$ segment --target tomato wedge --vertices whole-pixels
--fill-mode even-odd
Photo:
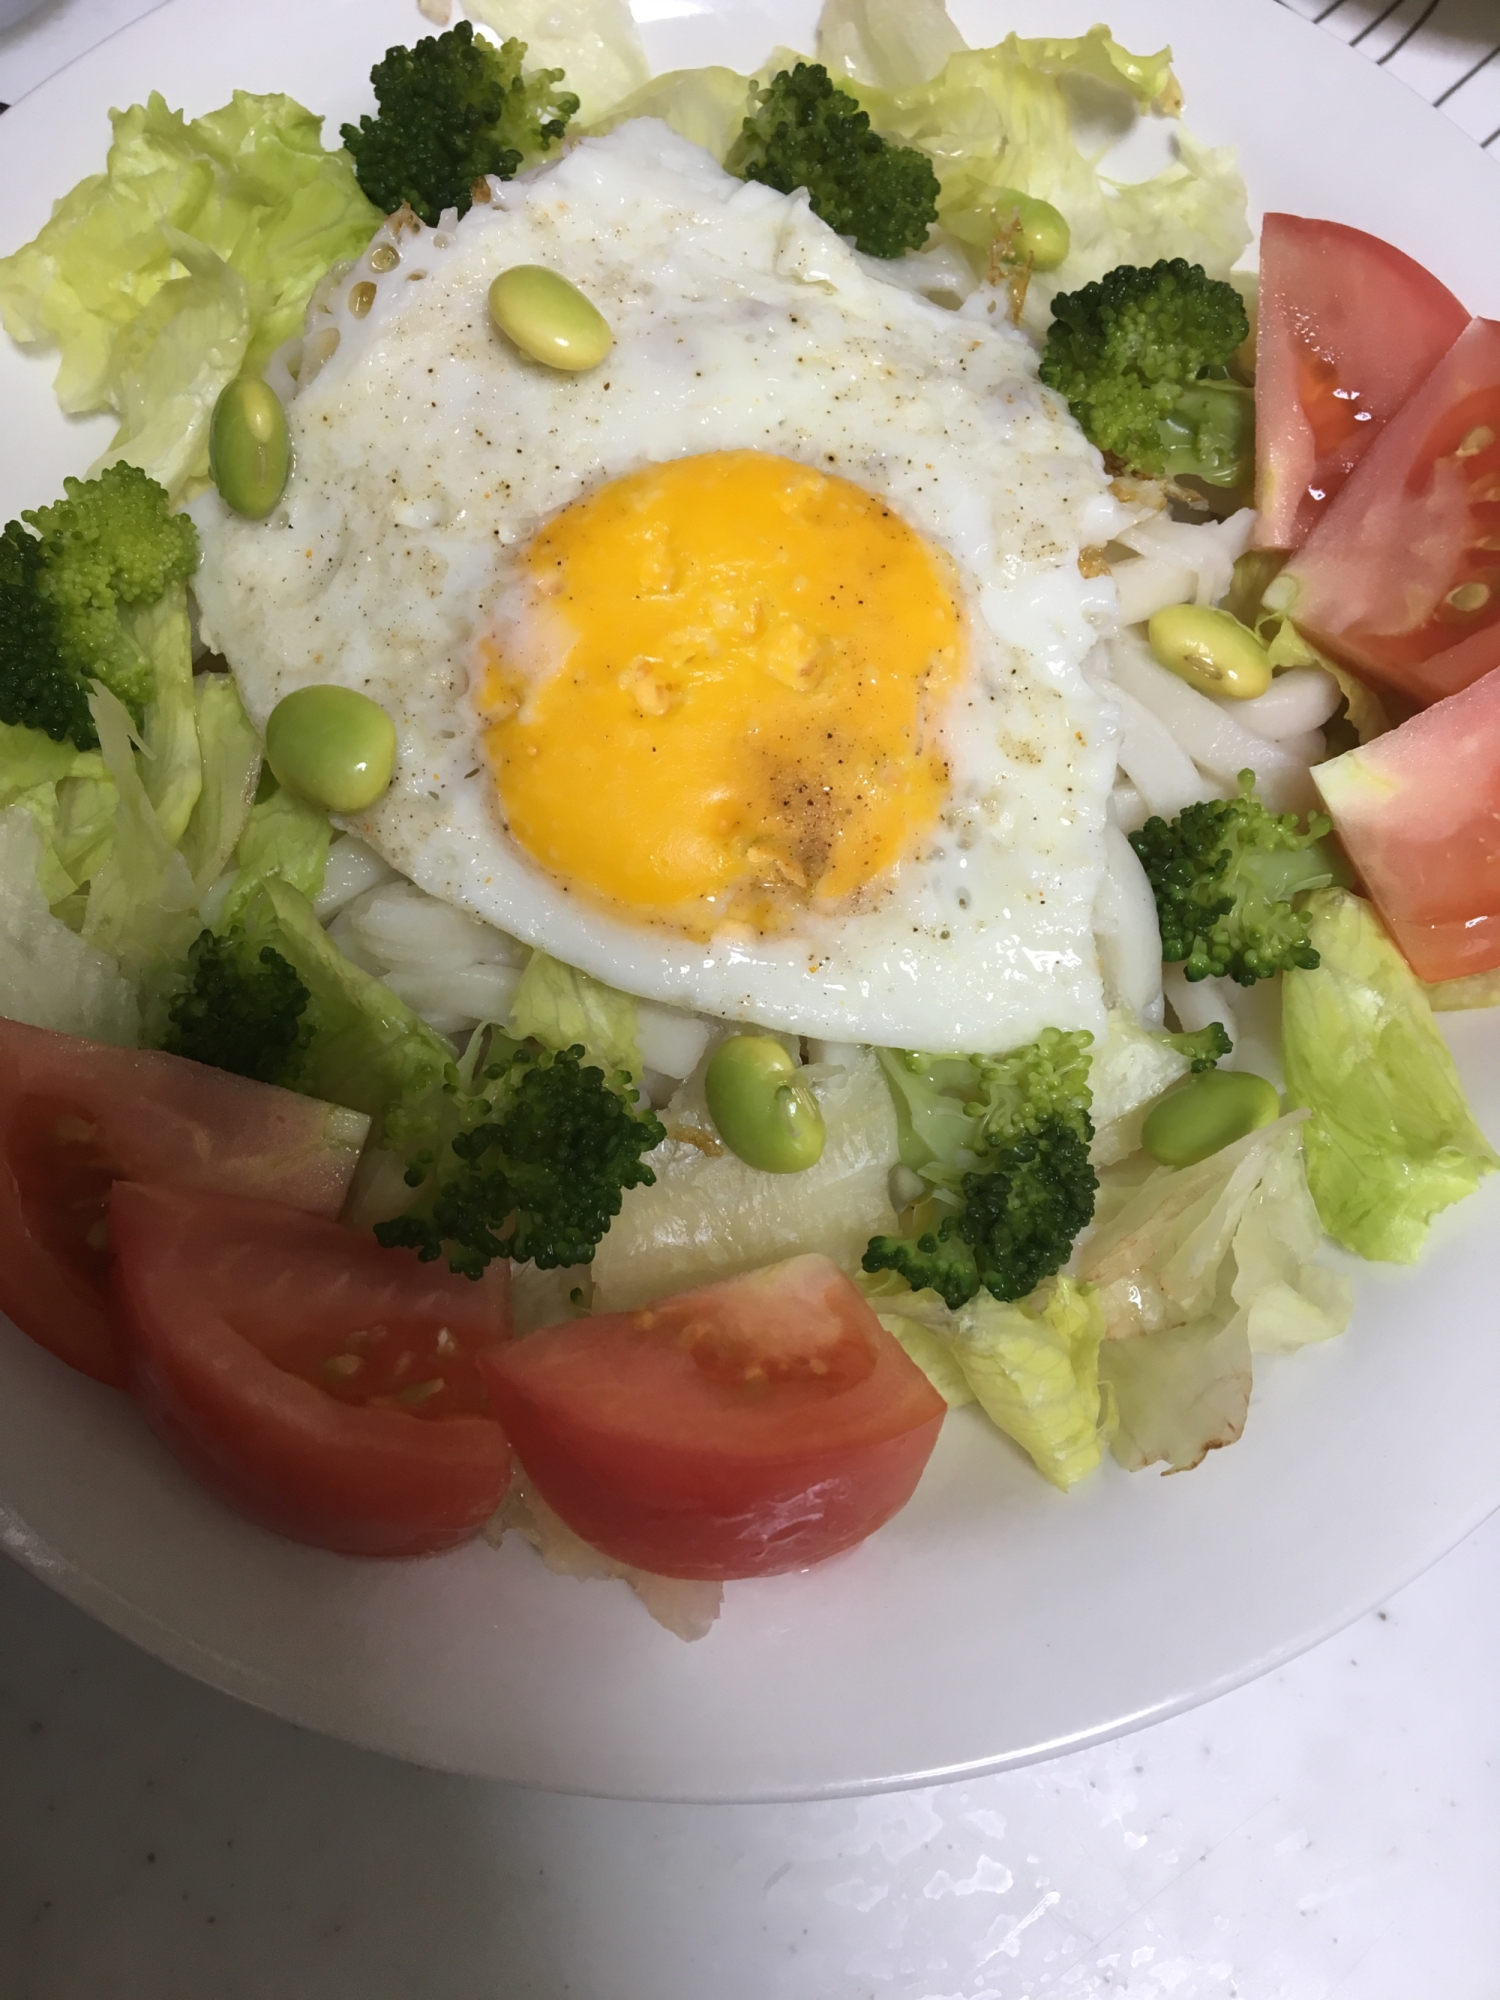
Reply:
[[[1421,979],[1436,982],[1500,967],[1500,673],[1499,668],[1466,689],[1427,709],[1388,734],[1315,768],[1313,775],[1356,870],[1405,956]]]
[[[1296,623],[1326,650],[1423,705],[1455,693],[1500,664],[1500,322],[1475,319],[1366,455],[1321,524],[1275,585]]]
[[[818,1562],[862,1540],[906,1504],[933,1447],[947,1407],[848,1280],[826,1257],[808,1255],[623,1314],[602,1315],[548,1328],[480,1357],[497,1413],[537,1491],[571,1529],[614,1559],[666,1576],[710,1580],[773,1574]]]
[[[1257,542],[1261,547],[1295,549],[1304,543],[1377,435],[1413,393],[1467,326],[1470,316],[1458,300],[1419,264],[1379,238],[1337,223],[1272,212],[1263,219],[1256,348]]]
[[[119,1182],[110,1196],[114,1301],[129,1360],[129,1387],[152,1425],[186,1467],[229,1504],[277,1533],[338,1552],[369,1556],[409,1556],[447,1548],[467,1538],[495,1511],[510,1482],[510,1451],[475,1364],[510,1332],[508,1265],[497,1262],[478,1284],[328,1220],[280,1204]]]
[[[275,1199],[328,1217],[338,1214],[368,1126],[362,1115],[159,1052],[121,1050],[0,1018],[0,1309],[40,1344],[77,1369],[117,1386],[124,1383],[124,1362],[111,1330],[107,1294],[108,1248],[106,1201],[111,1183],[121,1178]]]

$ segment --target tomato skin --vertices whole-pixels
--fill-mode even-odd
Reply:
[[[1314,778],[1364,886],[1409,962],[1422,979],[1435,982],[1500,967],[1500,672],[1499,667],[1473,685],[1415,716],[1395,730],[1314,770]]]
[[[277,1199],[317,1214],[338,1214],[368,1125],[358,1114],[160,1052],[124,1050],[0,1018],[0,1309],[31,1337],[76,1369],[119,1387],[125,1382],[124,1361],[109,1325],[106,1202],[109,1185],[118,1177]]]
[[[448,1416],[342,1402],[278,1364],[305,1355],[308,1334],[319,1334],[332,1352],[353,1332],[380,1321],[441,1322],[470,1357],[510,1335],[508,1265],[498,1264],[477,1284],[323,1218],[278,1204],[118,1182],[110,1196],[113,1300],[128,1358],[130,1391],[158,1435],[199,1480],[244,1515],[289,1538],[350,1555],[399,1557],[446,1549],[468,1538],[495,1511],[510,1482],[510,1449],[500,1425],[483,1409]]]
[[[1465,329],[1470,316],[1460,302],[1425,269],[1393,246],[1365,232],[1328,221],[1271,212],[1262,227],[1256,349],[1257,546],[1295,550],[1307,540],[1366,451]]]
[[[1500,665],[1500,323],[1476,318],[1371,448],[1318,528],[1283,575],[1296,592],[1291,610],[1295,623],[1327,651],[1423,706],[1457,692]]]
[[[830,1260],[810,1255],[657,1303],[636,1313],[595,1316],[542,1330],[482,1358],[496,1409],[536,1490],[574,1531],[615,1559],[666,1576],[706,1580],[767,1575],[809,1566],[857,1543],[890,1518],[909,1499],[935,1443],[947,1406]]]

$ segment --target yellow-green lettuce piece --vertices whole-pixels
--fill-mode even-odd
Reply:
[[[1475,1191],[1481,1178],[1500,1166],[1500,1158],[1476,1122],[1423,987],[1384,929],[1370,903],[1342,889],[1316,891],[1307,904],[1309,939],[1321,958],[1318,970],[1286,974],[1283,995],[1283,1060],[1289,1100],[1311,1111],[1305,1138],[1309,1186],[1328,1235],[1365,1258],[1404,1263],[1416,1260],[1435,1215]]]

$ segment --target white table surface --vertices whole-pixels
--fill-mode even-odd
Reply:
[[[1500,1518],[1385,1606],[1294,1664],[1204,1708],[1114,1744],[992,1779],[871,1799],[786,1807],[653,1807],[556,1798],[425,1772],[311,1736],[183,1679],[88,1621],[18,1570],[0,1563],[0,2000],[544,2000],[1299,2000],[1497,2000],[1500,1984]],[[1500,4],[1481,0],[1285,0],[1411,83],[1477,139],[1500,148]],[[141,0],[51,0],[28,22],[0,34],[0,100],[13,101],[150,6]]]

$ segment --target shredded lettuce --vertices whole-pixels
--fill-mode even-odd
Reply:
[[[258,373],[277,346],[299,331],[308,297],[333,263],[359,254],[381,218],[359,190],[348,155],[322,148],[319,118],[285,96],[237,92],[229,105],[189,122],[157,96],[112,117],[114,137],[104,172],[82,181],[59,202],[39,236],[0,263],[0,321],[24,345],[59,349],[56,395],[70,414],[109,409],[120,415],[120,431],[101,464],[123,457],[143,467],[175,497],[207,474],[207,426],[217,394],[239,371]]]
[[[0,1016],[122,1046],[134,1046],[139,1030],[139,1011],[131,987],[109,955],[80,938],[50,910],[38,877],[45,846],[35,817],[20,804],[0,810]]]
[[[33,820],[40,845],[38,860],[27,881],[39,885],[50,908],[77,929],[83,912],[74,905],[81,884],[85,884],[109,845],[115,801],[114,786],[98,751],[81,751],[69,742],[57,742],[37,729],[0,723],[0,810],[16,805],[23,807]]]
[[[110,954],[133,984],[153,986],[181,962],[198,929],[197,898],[188,866],[158,819],[136,758],[137,741],[127,709],[100,683],[90,696],[90,709],[99,735],[100,753],[116,790],[110,846],[89,884],[83,934],[89,943]]]
[[[202,673],[194,679],[193,693],[201,766],[201,789],[180,845],[199,893],[206,893],[228,866],[248,822],[261,769],[261,744],[244,711],[235,682],[227,673]]]
[[[191,630],[184,589],[172,591],[136,618],[134,634],[152,665],[152,697],[147,707],[143,735],[143,782],[165,839],[174,845],[180,843],[202,790],[202,769],[195,706]]]
[[[1289,1100],[1310,1110],[1306,1145],[1309,1183],[1324,1228],[1337,1241],[1366,1258],[1409,1264],[1418,1256],[1434,1215],[1475,1191],[1481,1177],[1500,1166],[1500,1159],[1475,1122],[1424,990],[1366,901],[1342,889],[1316,891],[1307,904],[1309,939],[1321,958],[1318,971],[1287,974],[1283,994],[1283,1057]]]
[[[535,949],[521,977],[506,1025],[509,1033],[518,1039],[533,1038],[554,1051],[581,1045],[588,1060],[603,1069],[607,1077],[623,1070],[635,1081],[641,1074],[638,1029],[638,1006],[635,999]]]

